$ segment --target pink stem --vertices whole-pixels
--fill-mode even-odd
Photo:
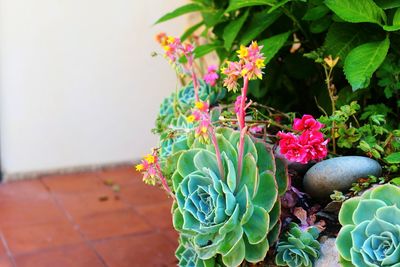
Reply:
[[[218,146],[216,135],[213,128],[211,126],[209,129],[209,132],[211,136],[211,140],[215,149],[217,161],[218,166],[222,182],[223,181],[225,180],[225,175],[223,166],[222,161],[221,152],[220,154],[219,144]]]
[[[159,165],[157,164],[156,163],[156,168],[163,187],[171,197],[175,200],[175,196],[172,192],[172,191],[168,185],[167,181],[166,180],[166,179],[162,173]]]
[[[237,184],[239,181],[241,176],[244,153],[244,149],[245,135],[247,131],[247,128],[245,124],[246,108],[246,99],[248,87],[248,83],[249,81],[247,77],[245,75],[244,80],[244,82],[242,90],[242,95],[238,117],[239,124],[240,130],[240,135],[238,151],[238,167]]]
[[[195,74],[195,69],[193,63],[193,59],[189,58],[189,65],[191,70],[191,74],[193,82],[193,84],[195,95],[195,101],[198,102],[199,102],[199,86],[196,73]]]

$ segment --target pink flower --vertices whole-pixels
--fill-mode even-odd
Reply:
[[[293,128],[294,130],[299,131],[311,130],[312,131],[317,131],[324,127],[324,125],[314,119],[312,115],[308,115],[306,114],[300,119],[296,118],[294,119]]]
[[[264,126],[256,125],[251,127],[250,127],[249,131],[254,134],[262,132],[264,128],[262,127]]]
[[[210,85],[213,86],[217,85],[216,84],[216,81],[219,77],[220,76],[216,73],[217,67],[216,65],[210,65],[207,70],[207,74],[204,77],[205,82]]]
[[[318,131],[310,131],[306,130],[298,136],[291,133],[287,133],[279,132],[277,136],[280,138],[279,144],[280,148],[280,151],[288,160],[305,164],[312,160],[321,160],[326,157],[328,152],[327,148],[327,144],[329,141],[329,139],[324,140],[324,137],[322,133]]]
[[[227,66],[222,68],[221,72],[226,75],[225,79],[224,80],[224,86],[227,87],[228,91],[237,91],[238,82],[237,81],[241,74],[242,68],[241,64],[239,62],[235,62],[227,61]]]

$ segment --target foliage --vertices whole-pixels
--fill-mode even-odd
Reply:
[[[320,252],[320,245],[317,239],[319,235],[319,230],[315,227],[310,227],[306,229],[303,229],[294,223],[289,224],[289,229],[279,242],[277,246],[276,264],[279,266],[300,267],[312,267],[315,260],[319,258]]]
[[[346,94],[351,87],[353,91],[368,88],[356,94],[362,110],[367,104],[376,104],[388,97],[391,109],[398,105],[399,100],[398,63],[400,59],[398,47],[400,40],[400,4],[395,1],[369,0],[312,0],[308,1],[290,0],[259,0],[253,1],[231,0],[227,1],[213,0],[192,0],[192,2],[164,16],[161,21],[192,12],[200,12],[202,20],[188,29],[182,36],[187,39],[196,30],[207,42],[196,49],[197,57],[215,51],[221,62],[231,59],[240,44],[247,45],[253,40],[258,40],[264,47],[263,51],[266,57],[266,71],[268,75],[265,80],[255,83],[249,92],[261,103],[279,107],[285,111],[296,110],[302,113],[316,114],[317,110],[309,102],[316,96],[321,106],[327,110],[330,105],[323,88],[325,78],[317,63],[302,56],[316,52],[321,53],[322,57],[330,55],[334,58],[339,57],[339,67],[335,72],[335,84],[339,95]]]
[[[172,177],[174,190],[177,198],[173,216],[175,228],[183,235],[188,237],[198,258],[205,260],[211,259],[220,255],[225,266],[237,266],[244,260],[255,263],[263,260],[270,247],[275,241],[279,234],[280,227],[279,216],[280,205],[278,195],[286,190],[287,183],[286,171],[277,171],[274,157],[269,148],[263,142],[256,142],[246,135],[244,144],[245,148],[242,173],[238,174],[237,166],[238,160],[238,145],[240,133],[229,128],[217,128],[217,138],[223,161],[223,169],[222,174],[218,166],[216,153],[213,145],[204,145],[195,140],[189,150],[182,153],[177,164],[176,171]],[[279,167],[284,167],[279,163]]]
[[[400,261],[399,237],[400,219],[400,189],[395,185],[387,184],[366,192],[360,197],[354,197],[344,202],[339,214],[339,220],[343,227],[340,230],[336,243],[338,249],[341,257],[341,262],[343,266],[354,266],[358,267],[373,266],[396,266]]]

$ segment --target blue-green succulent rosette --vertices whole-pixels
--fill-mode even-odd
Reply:
[[[212,258],[205,260],[200,259],[188,238],[184,236],[181,236],[179,240],[179,245],[175,253],[176,256],[178,260],[178,265],[180,266],[191,267],[217,267],[221,266],[217,261],[217,259],[213,258]]]
[[[279,195],[285,192],[287,184],[287,170],[276,170],[275,159],[271,151],[264,143],[255,141],[248,136],[245,137],[245,150],[243,164],[243,170],[239,182],[237,178],[238,144],[240,133],[229,128],[217,128],[217,139],[222,157],[224,173],[222,178],[219,171],[214,147],[210,145],[204,145],[196,141],[192,145],[189,150],[182,153],[178,161],[176,170],[172,178],[176,199],[173,209],[173,220],[175,228],[189,239],[193,249],[199,259],[206,261],[220,256],[224,265],[229,266],[237,266],[244,260],[255,263],[263,260],[270,247],[277,239],[280,229],[280,208]]]
[[[336,243],[341,259],[342,266],[371,267],[381,267],[385,266],[400,267],[400,188],[393,185],[388,184],[374,188],[366,192],[360,197],[354,197],[344,202],[339,214],[339,221],[343,226],[339,233]]]

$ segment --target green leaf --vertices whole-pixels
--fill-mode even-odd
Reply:
[[[274,6],[276,4],[276,0],[232,0],[228,1],[230,2],[226,12],[229,12],[245,7],[253,6],[262,5]]]
[[[276,10],[270,13],[269,9],[265,9],[265,10],[258,13],[255,13],[251,19],[249,24],[246,26],[246,30],[242,35],[240,42],[241,44],[246,45],[248,44],[272,24],[280,17],[282,13],[280,10]]]
[[[350,250],[352,246],[352,244],[351,231],[354,230],[354,225],[344,225],[346,226],[342,227],[339,233],[338,237],[336,241],[336,246],[340,254],[340,256],[347,260],[351,260]]]
[[[400,164],[400,152],[396,152],[391,154],[386,157],[385,156],[385,160],[388,162],[386,163],[393,164]]]
[[[325,0],[325,4],[342,19],[348,22],[356,23],[365,22],[375,23],[381,25],[382,25],[382,21],[386,21],[386,16],[383,10],[378,6],[371,0]]]
[[[248,10],[241,16],[231,21],[225,28],[223,34],[224,46],[226,50],[230,50],[231,47],[234,41],[242,27],[248,16],[249,15],[249,11]]]
[[[209,53],[210,53],[216,49],[221,47],[221,44],[219,43],[215,43],[213,44],[209,44],[201,45],[195,48],[194,52],[195,56],[195,58],[198,58],[203,56]]]
[[[269,216],[267,212],[263,209],[259,207],[255,206],[253,214],[249,221],[245,224],[243,226],[244,231],[247,237],[250,244],[256,244],[260,242],[264,239],[266,238],[269,227]]]
[[[239,240],[226,255],[222,256],[222,260],[225,265],[228,266],[238,266],[243,262],[245,254],[245,245],[243,239],[239,239]]]
[[[271,172],[267,171],[259,175],[259,189],[257,192],[257,194],[253,200],[254,205],[256,205],[263,208],[264,209],[268,212],[270,212],[277,200],[278,196],[277,190],[276,189],[276,185],[273,174]],[[270,188],[273,190],[263,190],[263,188]]]
[[[190,36],[198,29],[203,25],[204,25],[204,22],[202,21],[194,25],[189,28],[182,34],[180,38],[182,42],[183,41],[185,40]]]
[[[326,16],[311,22],[310,27],[310,32],[315,34],[324,32],[325,31],[328,29],[332,22],[331,18],[330,16]]]
[[[263,52],[265,57],[266,57],[265,62],[265,64],[269,64],[268,63],[283,46],[288,38],[290,34],[290,32],[285,32],[271,37],[263,40],[259,42],[259,45],[263,45],[262,52]]]
[[[388,36],[384,41],[378,42],[373,42],[364,44],[359,46],[355,48],[350,52],[346,58],[344,65],[344,71],[347,79],[352,87],[353,91],[364,88],[368,86],[372,75],[381,64],[384,60],[387,54],[390,44]]]
[[[190,3],[192,4],[189,4],[179,7],[173,11],[166,14],[156,21],[155,24],[161,23],[183,15],[189,13],[203,10],[203,7],[197,4],[196,4]]]
[[[206,9],[201,12],[203,19],[204,22],[207,27],[210,28],[221,22],[222,18],[223,20],[224,10],[222,9],[216,9],[218,10],[210,9]]]
[[[389,31],[395,31],[400,30],[400,8],[397,8],[397,9],[393,17],[392,25],[384,25],[383,28],[384,30]]]
[[[194,159],[195,155],[201,150],[194,149],[192,149],[183,153],[180,157],[178,161],[177,168],[178,171],[181,176],[184,177],[197,170],[195,165],[194,164]]]
[[[303,21],[304,20],[310,21],[317,20],[323,17],[327,14],[329,13],[329,9],[324,5],[319,5],[321,6],[318,6],[308,9],[306,13],[303,17]]]
[[[261,261],[265,258],[267,253],[269,249],[269,243],[267,238],[266,238],[261,242],[257,244],[254,245],[250,244],[246,237],[244,237],[244,239],[246,250],[245,257],[246,261],[253,263],[257,263]]]
[[[380,7],[384,9],[388,9],[400,7],[400,0],[375,0],[375,3]]]
[[[287,190],[289,177],[287,164],[282,159],[278,158],[275,159],[276,165],[276,180],[278,188],[278,192],[280,196],[284,194],[286,191]]]
[[[397,178],[394,178],[389,182],[397,186],[400,186],[400,177],[395,177]]]
[[[358,205],[360,201],[360,197],[354,197],[350,199],[349,199],[346,201],[345,201],[340,210],[339,214],[338,219],[341,225],[354,224],[353,219],[353,214]]]

